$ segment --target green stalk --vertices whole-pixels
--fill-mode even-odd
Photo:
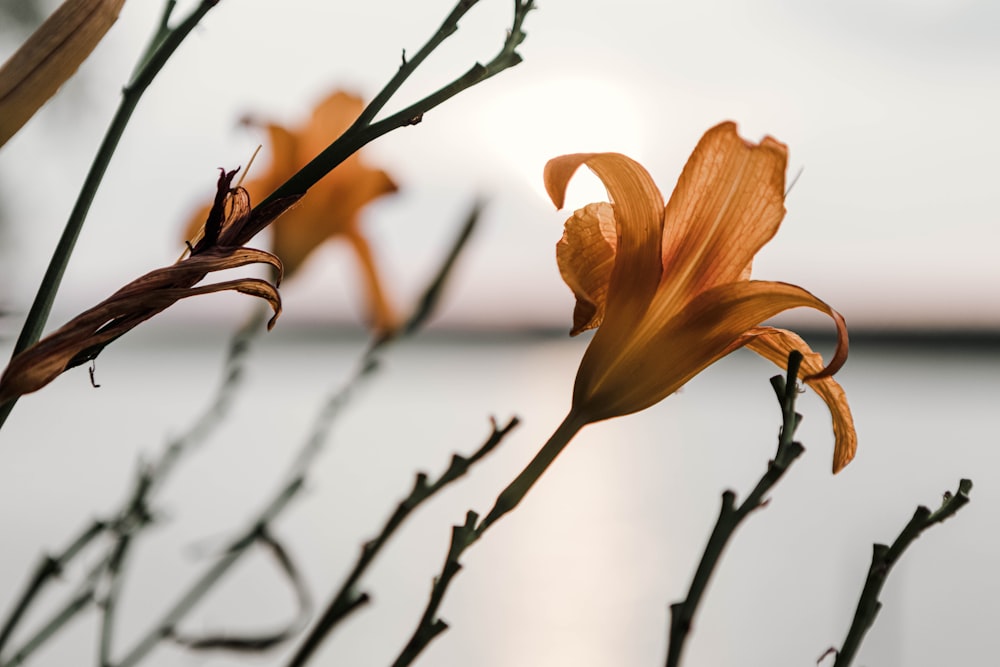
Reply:
[[[460,558],[468,548],[478,541],[492,524],[516,507],[566,446],[589,421],[581,414],[571,410],[546,443],[520,474],[501,492],[489,514],[477,524],[478,514],[469,510],[464,525],[453,527],[450,545],[442,570],[434,580],[429,600],[414,632],[394,662],[392,667],[408,667],[436,637],[446,630],[448,625],[436,615],[452,579],[461,569]]]
[[[588,423],[582,415],[571,410],[563,421],[537,454],[518,476],[501,492],[489,513],[476,528],[477,539],[497,520],[515,508],[547,469],[583,426]]]

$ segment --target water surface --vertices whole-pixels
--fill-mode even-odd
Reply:
[[[940,342],[915,346],[861,342],[840,376],[852,402],[860,436],[858,459],[836,478],[830,474],[832,435],[826,407],[809,392],[799,402],[805,420],[798,434],[808,450],[777,488],[770,504],[740,529],[708,591],[687,652],[687,665],[808,665],[843,639],[867,571],[872,543],[892,541],[920,503],[935,506],[962,476],[974,479],[973,501],[957,517],[923,535],[894,571],[883,594],[884,607],[856,664],[909,667],[992,663],[994,619],[1000,617],[999,541],[994,530],[1000,513],[1000,472],[996,428],[1000,352],[989,346],[963,350]],[[776,370],[750,353],[739,352],[695,379],[680,393],[644,413],[588,427],[564,453],[525,502],[468,552],[440,613],[452,628],[433,643],[419,664],[574,667],[663,664],[669,603],[682,598],[727,487],[745,496],[772,457],[780,415],[767,379]],[[349,568],[359,549],[409,489],[416,471],[440,474],[453,452],[471,453],[489,432],[488,418],[518,415],[524,423],[466,478],[428,503],[405,525],[362,583],[374,598],[328,640],[315,664],[388,665],[412,632],[446,549],[450,528],[471,508],[482,513],[563,418],[584,342],[540,337],[483,340],[439,337],[398,345],[336,423],[303,494],[274,524],[321,605]],[[43,550],[59,549],[88,521],[107,514],[129,495],[139,460],[153,457],[170,435],[180,433],[215,389],[224,337],[162,339],[137,335],[108,349],[96,366],[97,389],[91,389],[85,368],[66,375],[43,392],[23,399],[0,436],[0,606],[5,609]],[[137,544],[129,564],[116,645],[119,654],[132,644],[277,490],[323,399],[349,375],[364,345],[360,339],[327,340],[278,334],[257,344],[231,416],[206,444],[181,462],[156,498],[157,523]],[[265,555],[254,552],[182,626],[187,632],[261,630],[276,627],[294,614],[294,598]],[[75,622],[29,665],[96,663],[96,614]],[[162,648],[146,665],[236,665],[247,658]],[[73,590],[68,583],[43,601],[50,606]],[[250,663],[281,664],[287,649]]]

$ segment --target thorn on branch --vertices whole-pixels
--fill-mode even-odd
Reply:
[[[825,660],[828,656],[832,655],[836,657],[839,654],[836,648],[831,646],[817,659],[816,664],[818,665]]]

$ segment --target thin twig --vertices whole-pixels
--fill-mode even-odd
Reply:
[[[168,22],[175,4],[174,0],[168,0],[164,12],[151,40],[141,56],[135,73],[122,91],[122,98],[82,186],[12,352],[12,358],[38,341],[47,321],[57,292],[94,198],[121,137],[144,92],[177,48],[203,17],[217,4],[220,0],[202,0],[196,8],[174,28],[168,28]],[[5,422],[18,399],[13,399],[0,406],[0,427]]]
[[[229,570],[268,530],[271,524],[303,488],[313,462],[322,450],[332,424],[350,400],[379,366],[380,355],[389,343],[413,334],[417,330],[406,323],[401,329],[401,334],[396,338],[381,337],[375,340],[364,353],[356,371],[339,390],[330,395],[321,407],[309,435],[293,461],[287,480],[279,489],[276,495],[242,533],[233,538],[221,557],[188,587],[162,617],[142,636],[116,667],[130,667],[143,658],[163,639],[178,635],[177,625],[214,587]],[[413,317],[424,323],[434,308],[454,264],[454,256],[466,243],[478,221],[478,204],[463,226],[445,260],[427,288]]]
[[[513,20],[502,47],[495,57],[484,66],[477,62],[461,76],[417,102],[378,122],[371,121],[420,63],[448,37],[457,31],[459,19],[480,0],[460,0],[438,30],[411,60],[403,62],[396,74],[368,106],[354,124],[315,158],[257,205],[262,206],[285,197],[303,194],[324,176],[369,142],[393,130],[420,122],[424,114],[461,92],[521,62],[521,56],[515,51],[527,36],[523,29],[524,19],[534,7],[534,0],[515,0]]]
[[[478,223],[485,204],[482,200],[477,200],[473,204],[451,246],[450,251],[441,265],[436,275],[429,284],[413,312],[404,325],[403,335],[407,335],[421,328],[435,310],[455,263],[465,247]]]
[[[0,660],[0,667],[15,667],[23,664],[36,650],[42,646],[77,615],[95,601],[97,588],[107,567],[107,559],[104,559],[89,569],[74,593],[65,604],[56,611],[45,624],[22,644],[10,657]]]
[[[152,468],[151,486],[154,490],[166,481],[176,464],[183,456],[203,443],[222,422],[229,413],[230,408],[242,384],[248,353],[252,345],[265,329],[265,324],[269,316],[268,307],[258,303],[245,321],[230,338],[223,363],[222,380],[211,401],[185,433],[171,440]]]
[[[46,641],[60,627],[94,601],[98,585],[107,578],[109,590],[115,590],[121,567],[109,569],[117,550],[129,547],[123,540],[130,540],[149,523],[148,502],[154,491],[164,484],[182,456],[203,442],[226,415],[241,383],[248,350],[251,342],[262,331],[267,315],[266,306],[254,310],[230,341],[223,367],[223,378],[211,402],[186,433],[170,441],[158,459],[142,469],[135,487],[143,493],[133,493],[114,514],[115,518],[90,522],[60,555],[44,557],[0,632],[0,656],[7,641],[43,588],[57,578],[68,564],[75,559],[100,536],[110,533],[116,538],[91,568],[79,590],[49,617],[36,633],[26,640],[8,664],[0,657],[0,667],[18,664]],[[125,555],[123,551],[118,557],[120,566]],[[108,642],[104,634],[102,628],[102,642]]]
[[[195,637],[172,632],[170,639],[188,649],[201,651],[220,650],[242,652],[262,652],[287,641],[297,635],[308,625],[312,606],[310,591],[286,549],[268,530],[264,529],[258,535],[258,543],[262,544],[273,557],[293,588],[297,601],[298,609],[294,618],[277,631],[239,635],[228,633],[219,633],[205,634]]]
[[[144,466],[140,470],[135,491],[126,510],[118,521],[108,528],[117,536],[110,550],[105,576],[108,584],[104,599],[99,601],[101,608],[101,625],[99,649],[100,663],[102,667],[112,664],[112,657],[114,630],[118,602],[124,583],[124,564],[135,536],[153,519],[147,505],[148,493],[152,484],[151,470]]]
[[[850,628],[840,651],[836,653],[835,667],[849,667],[855,658],[865,634],[873,625],[882,605],[878,598],[892,568],[901,557],[903,553],[925,530],[949,518],[969,502],[969,494],[972,488],[972,480],[962,478],[955,493],[945,492],[941,507],[933,513],[925,506],[919,506],[911,519],[890,547],[883,544],[874,544],[872,559],[866,581]]]
[[[795,402],[798,392],[797,380],[799,368],[803,357],[797,350],[789,354],[786,376],[776,375],[770,379],[782,410],[782,424],[775,458],[769,462],[767,471],[744,502],[737,509],[735,505],[736,495],[731,489],[723,492],[721,512],[704,551],[685,600],[670,606],[671,613],[669,642],[666,667],[677,667],[680,663],[686,640],[690,632],[695,613],[724,550],[739,524],[752,512],[766,504],[765,496],[804,450],[801,444],[792,439],[802,417],[795,410]]]
[[[117,667],[130,667],[138,663],[162,640],[173,635],[178,624],[187,614],[214,586],[247,551],[250,547],[259,541],[266,532],[270,524],[300,492],[304,482],[303,478],[298,478],[285,485],[271,501],[267,503],[263,509],[244,531],[235,537],[225,549],[223,555],[210,566],[181,596],[155,624],[152,629],[142,636],[117,664]]]
[[[336,625],[370,599],[366,593],[356,591],[361,578],[387,541],[415,509],[447,485],[465,475],[469,468],[493,450],[509,432],[517,426],[518,420],[515,416],[502,428],[492,419],[492,432],[483,445],[469,457],[454,455],[448,468],[434,483],[428,483],[427,474],[419,473],[416,477],[414,486],[409,495],[400,502],[377,536],[364,544],[355,565],[320,617],[289,662],[287,667],[300,667],[306,663]]]
[[[37,633],[27,642],[8,660],[2,663],[4,667],[17,667],[23,664],[28,657],[60,630],[81,611],[93,601],[93,589],[78,592],[41,631]]]
[[[46,555],[41,558],[31,578],[12,609],[0,632],[0,657],[3,651],[11,635],[22,619],[24,614],[46,586],[56,580],[71,561],[105,531],[106,525],[104,521],[94,520],[85,527],[76,538],[72,540],[67,548],[57,555]]]
[[[314,422],[313,427],[292,468],[294,477],[306,471],[321,450],[334,420],[342,408],[361,387],[364,381],[378,369],[382,352],[389,344],[414,335],[428,320],[435,311],[455,265],[457,258],[465,248],[479,222],[482,211],[482,202],[476,200],[455,237],[445,258],[423,292],[412,313],[396,332],[385,332],[374,338],[362,357],[353,376],[337,391],[328,398]]]
[[[452,579],[462,568],[459,559],[466,549],[478,540],[483,533],[477,530],[478,515],[472,511],[468,511],[464,525],[453,526],[449,549],[441,573],[433,582],[429,601],[414,633],[393,664],[393,667],[404,667],[412,663],[431,641],[446,630],[449,624],[436,616],[446,591]]]
[[[196,9],[175,28],[169,28],[167,23],[176,2],[168,0],[160,23],[132,79],[124,90],[123,99],[91,168],[21,333],[14,355],[37,341],[43,328],[67,263],[91,203],[119,139],[144,90],[183,39],[218,0],[203,0]],[[395,128],[418,122],[421,115],[457,93],[521,61],[515,50],[525,37],[521,28],[524,18],[533,5],[531,0],[516,0],[514,21],[502,48],[496,57],[485,66],[477,64],[462,77],[399,113],[369,127],[353,149],[350,141],[337,142],[306,167],[307,176],[287,183],[309,186],[363,145]],[[379,339],[374,343],[355,377],[328,402],[294,470],[303,471],[318,450],[331,422],[349,395],[376,366],[376,353],[389,339]],[[64,607],[16,653],[12,664],[18,664],[77,612],[93,599],[96,583],[114,553],[109,553],[91,572],[91,585]],[[256,533],[234,541],[229,554],[210,569],[164,618],[159,631],[171,631],[176,622],[203,596],[202,586],[217,579],[260,534]],[[464,244],[478,216],[478,209],[470,217],[454,251],[435,280],[410,324],[400,334],[409,335],[425,319],[460,247]],[[0,633],[0,639],[6,641],[37,593],[57,570],[44,563]],[[279,513],[301,486],[303,478],[294,474],[261,515],[268,516]],[[166,452],[152,475],[152,485],[159,484],[185,447],[176,441]],[[223,391],[211,410],[192,432],[192,438],[198,439],[225,409],[228,393]],[[130,664],[146,653],[158,639],[147,637],[139,642],[120,664]],[[0,406],[0,426],[5,421],[16,401]],[[89,542],[106,528],[96,523]],[[398,74],[389,85],[398,87],[406,77]],[[461,0],[458,6],[467,9],[478,1]],[[227,378],[226,385],[239,378],[235,372]],[[432,41],[435,46],[444,40],[436,36]],[[266,525],[266,521],[255,525],[255,531]],[[457,15],[451,32],[457,29]],[[342,149],[349,150],[345,155],[337,152]],[[270,199],[282,196],[278,191]]]
[[[437,613],[451,580],[461,568],[459,559],[469,547],[481,538],[495,522],[515,508],[540,478],[543,473],[585,424],[571,411],[527,466],[504,491],[500,493],[487,516],[477,524],[478,514],[471,511],[467,513],[465,525],[453,526],[450,547],[441,571],[434,581],[428,603],[416,629],[394,663],[395,667],[409,665],[426,647],[436,637],[447,629],[447,623],[437,617]]]

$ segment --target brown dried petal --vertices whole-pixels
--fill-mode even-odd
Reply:
[[[13,359],[0,379],[0,404],[24,394],[38,390],[53,380],[64,371],[93,359],[111,342],[183,298],[226,290],[236,291],[268,300],[275,314],[267,325],[270,330],[281,311],[280,297],[275,286],[263,280],[248,278],[195,287],[208,273],[258,263],[265,263],[275,268],[280,276],[281,264],[275,255],[250,248],[214,248],[176,264],[149,272],[119,290],[107,299],[81,314]]]

